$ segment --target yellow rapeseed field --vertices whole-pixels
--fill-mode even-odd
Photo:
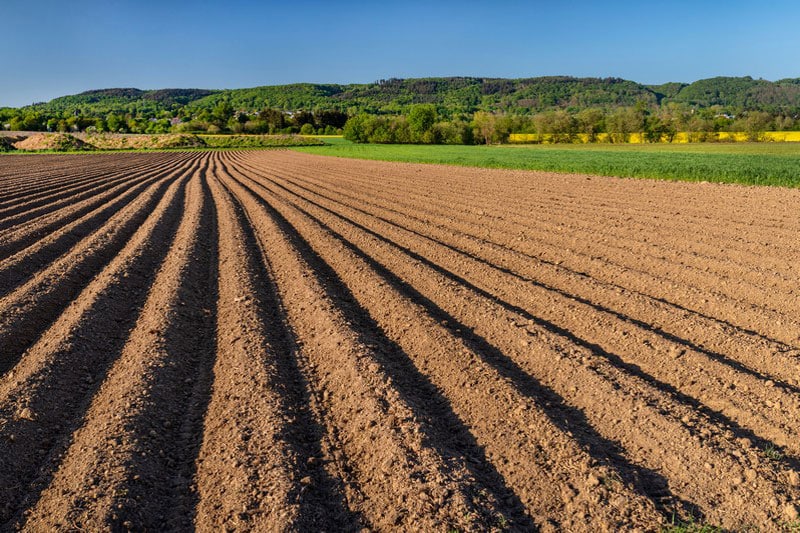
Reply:
[[[758,134],[757,139],[753,139],[750,134],[743,132],[678,132],[671,141],[663,136],[660,142],[668,143],[710,142],[716,141],[723,142],[744,142],[750,140],[756,140],[770,142],[800,142],[800,131],[770,131]],[[538,143],[549,144],[563,141],[564,136],[554,134],[512,133],[509,137],[509,142],[516,143]],[[593,142],[602,143],[614,142],[618,143],[641,144],[646,142],[643,135],[639,133],[628,134],[627,138],[620,134],[598,133]],[[573,135],[573,142],[580,143],[591,143],[589,134],[582,133]]]

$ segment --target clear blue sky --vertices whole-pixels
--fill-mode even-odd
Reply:
[[[759,77],[772,80],[800,76],[800,3],[796,0],[728,1],[501,1],[316,1],[106,0],[57,1],[49,0],[1,0],[0,13],[3,46],[0,55],[0,106],[19,106],[85,90],[110,87],[165,88],[234,88],[300,82],[362,83],[390,77],[452,76],[525,77],[548,75],[620,77],[644,83],[690,81],[720,75]]]

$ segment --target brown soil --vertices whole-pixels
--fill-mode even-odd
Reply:
[[[3,157],[0,186],[0,530],[431,530],[658,531],[674,519],[738,530],[788,531],[800,524],[800,325],[798,300],[800,191],[372,162],[271,151],[73,156]]]
[[[135,134],[122,134],[100,133],[98,134],[84,134],[85,141],[100,149],[108,150],[131,149],[153,149],[176,148],[194,148],[206,146],[204,142],[199,136],[191,134],[159,134],[155,135]]]
[[[90,150],[96,149],[94,146],[70,134],[56,133],[42,133],[35,134],[13,144],[16,149],[27,151],[38,151],[42,150],[59,151]]]

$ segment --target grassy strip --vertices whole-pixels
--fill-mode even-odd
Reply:
[[[324,146],[325,142],[317,138],[304,136],[292,135],[282,135],[278,136],[272,135],[198,135],[208,148],[262,148],[283,147],[306,146]]]
[[[800,187],[800,146],[792,144],[761,143],[734,145],[633,145],[505,146],[374,145],[344,144],[311,148],[295,148],[303,152],[353,158],[511,169],[537,170],[625,177],[649,178],[686,181],[699,181],[794,187]]]

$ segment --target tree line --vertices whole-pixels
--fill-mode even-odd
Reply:
[[[678,132],[693,132],[692,140],[711,140],[716,132],[744,132],[753,140],[758,140],[760,132],[800,130],[800,117],[790,112],[771,112],[755,110],[730,111],[721,105],[699,108],[689,104],[672,102],[660,105],[642,101],[635,105],[605,108],[559,109],[526,114],[483,111],[455,113],[446,107],[433,104],[408,105],[406,112],[386,113],[349,113],[343,110],[327,109],[289,111],[269,108],[256,112],[236,108],[226,99],[212,107],[192,111],[185,106],[141,116],[135,111],[115,112],[94,116],[74,111],[48,112],[33,107],[18,109],[0,108],[0,127],[17,131],[146,133],[275,134],[344,135],[348,140],[361,143],[490,144],[507,142],[511,133],[530,133],[548,136],[548,142],[593,142],[601,133],[610,142],[624,142],[633,134],[641,134],[646,141],[672,140]]]
[[[800,129],[800,116],[760,111],[743,111],[736,115],[728,113],[718,106],[700,109],[684,104],[672,103],[660,106],[651,106],[641,103],[633,106],[626,106],[609,109],[588,108],[577,111],[555,110],[526,115],[480,111],[467,115],[445,116],[439,113],[434,105],[424,104],[413,106],[408,114],[386,115],[373,115],[361,113],[349,119],[344,126],[344,137],[356,143],[477,144],[507,143],[510,133],[529,133],[547,136],[549,143],[595,142],[602,133],[609,142],[627,142],[632,134],[640,134],[647,142],[672,141],[679,132],[689,132],[693,141],[705,141],[715,139],[718,132],[746,132],[749,140],[759,140],[759,135],[766,131],[791,131]]]
[[[38,109],[34,106],[20,109],[0,108],[0,128],[15,131],[86,132],[137,133],[156,134],[176,132],[181,133],[240,134],[244,133],[261,134],[305,134],[330,135],[341,134],[348,117],[346,112],[335,110],[289,111],[267,108],[257,112],[236,109],[226,100],[209,109],[202,109],[193,113],[184,107],[175,111],[165,110],[143,114],[133,110],[126,112],[111,112],[104,114],[86,114],[75,111],[49,112]]]

